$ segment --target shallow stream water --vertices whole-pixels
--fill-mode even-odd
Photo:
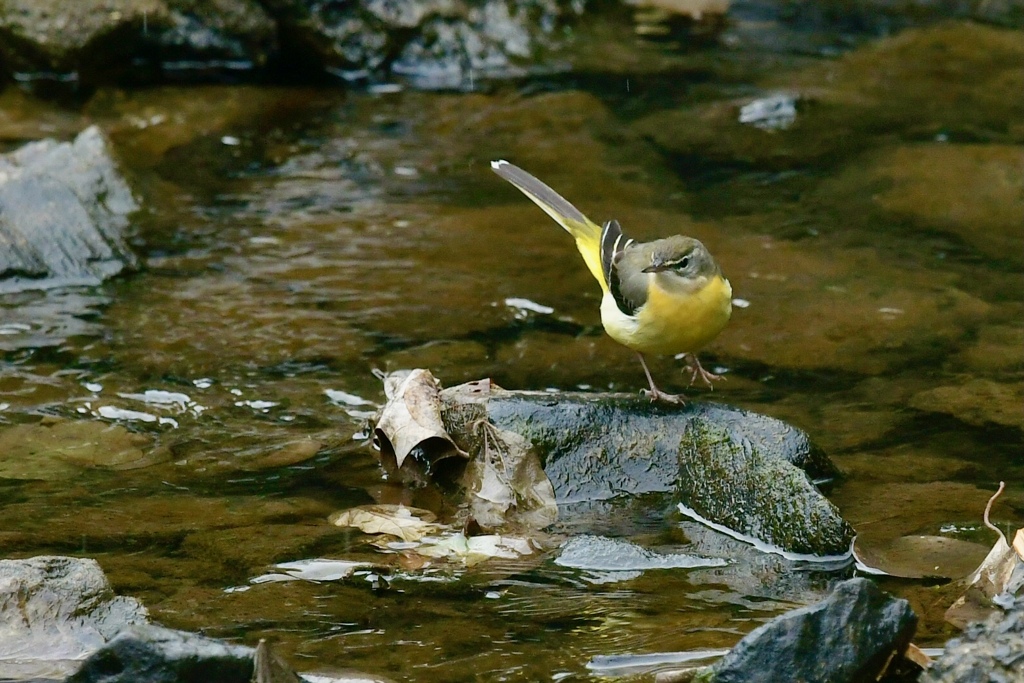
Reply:
[[[253,644],[265,636],[300,670],[346,666],[404,681],[577,680],[627,671],[600,657],[727,648],[766,619],[825,594],[830,581],[850,575],[764,561],[735,573],[710,568],[611,575],[558,566],[550,556],[427,575],[397,568],[387,581],[249,583],[279,562],[318,557],[375,558],[363,535],[326,524],[331,511],[372,502],[425,502],[383,481],[374,454],[356,434],[384,392],[372,371],[425,366],[447,385],[489,376],[505,388],[639,391],[645,380],[635,357],[602,334],[597,311],[600,294],[566,234],[489,170],[490,159],[507,158],[546,180],[596,221],[615,218],[641,240],[681,232],[702,239],[716,255],[743,306],[701,359],[728,380],[691,396],[765,412],[802,428],[833,457],[846,476],[829,494],[866,543],[881,547],[908,535],[942,536],[970,542],[963,565],[977,564],[995,539],[980,523],[985,503],[1002,479],[1009,488],[992,516],[1007,530],[1024,520],[1024,100],[1024,32],[953,22],[807,52],[741,42],[687,51],[637,42],[628,27],[588,26],[570,75],[538,77],[467,93],[347,92],[329,88],[190,87],[98,92],[80,105],[59,107],[8,88],[0,97],[0,136],[7,148],[44,136],[68,137],[92,122],[104,129],[144,206],[135,229],[144,269],[97,288],[5,295],[0,301],[0,511],[0,557],[65,554],[96,557],[118,592],[137,596],[161,623]],[[707,533],[659,507],[634,506],[616,519],[595,519],[587,530],[666,550],[699,546]],[[909,599],[922,618],[916,642],[938,646],[955,633],[941,615],[959,591],[944,581],[882,580],[883,588]],[[795,121],[786,129],[764,130],[737,122],[740,105],[775,92],[800,93]],[[651,369],[667,390],[686,390],[680,360],[654,358]]]

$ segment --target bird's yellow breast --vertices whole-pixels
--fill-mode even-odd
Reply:
[[[603,325],[607,333],[618,342],[631,349],[645,354],[672,355],[683,353],[695,353],[715,338],[724,328],[731,315],[732,290],[729,281],[720,275],[716,275],[701,288],[686,294],[662,289],[653,277],[645,304],[632,316],[625,315],[617,307],[611,296],[606,294],[601,307]]]

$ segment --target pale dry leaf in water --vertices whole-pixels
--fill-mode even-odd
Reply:
[[[428,370],[418,369],[411,371],[391,374],[385,377],[384,383],[387,402],[383,408],[374,430],[383,450],[388,447],[393,451],[396,468],[400,468],[413,449],[431,446],[431,450],[439,449],[460,452],[445,429],[441,417],[440,386]]]
[[[384,534],[398,538],[404,541],[417,541],[427,535],[440,531],[444,527],[434,522],[435,516],[430,511],[398,505],[369,505],[349,509],[331,515],[329,521],[337,526],[356,528],[368,534]]]
[[[417,548],[416,552],[423,556],[449,560],[460,561],[468,567],[493,558],[516,559],[533,554],[536,550],[531,541],[525,538],[502,535],[465,536],[462,532],[426,539],[425,543]]]
[[[478,424],[480,451],[474,455],[462,481],[472,495],[470,502],[471,516],[484,528],[494,528],[515,520],[537,530],[557,521],[557,509],[553,487],[543,470],[529,440],[519,434],[498,428],[483,419]]]

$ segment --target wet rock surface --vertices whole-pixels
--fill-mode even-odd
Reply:
[[[97,127],[89,127],[68,144],[49,140],[32,143],[0,158],[0,279],[0,292],[97,283],[136,265],[137,260],[126,242],[129,216],[139,208],[132,193],[111,156],[105,137]]]
[[[1016,681],[1024,679],[1024,598],[1020,598],[1004,613],[994,615],[986,621],[969,625],[963,635],[948,642],[943,653],[920,678],[920,683],[984,683],[992,681]]]
[[[873,680],[884,671],[891,657],[905,650],[916,628],[917,618],[907,602],[885,594],[870,580],[859,578],[839,583],[828,598],[816,604],[789,612],[754,630],[711,668],[715,683],[769,683],[784,680],[817,681],[839,683]]]
[[[718,404],[691,403],[681,408],[653,405],[645,398],[565,393],[557,395],[495,390],[487,399],[485,415],[496,426],[526,437],[539,452],[561,508],[571,515],[572,505],[652,493],[670,493],[686,512],[777,548],[794,553],[822,556],[846,556],[854,532],[810,480],[834,478],[838,471],[821,451],[813,447],[805,434],[779,420]],[[455,386],[449,396],[461,390]]]
[[[140,625],[148,622],[147,610],[133,598],[115,595],[96,560],[51,556],[41,556],[23,560],[0,560],[0,678],[60,678],[76,669],[80,660],[129,625]]]
[[[65,679],[65,683],[178,683],[184,681],[219,681],[225,683],[249,683],[253,674],[253,648],[231,644],[198,635],[152,625],[128,627],[88,657],[74,674]]]
[[[0,7],[0,53],[4,70],[28,80],[71,81],[93,86],[101,83],[223,79],[237,73],[300,68],[306,81],[316,79],[325,71],[348,82],[396,74],[419,86],[452,88],[471,87],[474,79],[523,74],[556,39],[555,26],[578,13],[574,3],[551,0],[524,3],[516,0],[400,2],[321,3],[310,0],[221,0],[206,3],[189,0],[91,0],[69,4],[56,1],[36,2],[13,0]]]
[[[58,0],[12,0],[4,3],[0,16],[0,53],[5,71],[36,78],[78,81],[88,85],[123,80],[148,81],[178,70],[197,68],[197,63],[218,61],[224,66],[248,68],[265,63],[276,46],[275,26],[261,6],[254,0],[216,0],[212,3],[192,0],[85,0],[81,2],[65,3]]]

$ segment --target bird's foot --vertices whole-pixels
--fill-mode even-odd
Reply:
[[[686,401],[684,396],[680,394],[668,394],[654,387],[651,389],[646,389],[641,391],[642,394],[650,399],[652,403],[660,401],[675,405],[685,405]]]
[[[685,371],[689,372],[691,377],[690,382],[691,386],[699,379],[707,386],[713,390],[713,381],[725,380],[725,377],[708,371],[704,369],[696,355],[692,354],[686,354],[684,358],[685,362]]]
[[[638,357],[644,370],[647,379],[649,383],[650,389],[642,391],[642,394],[650,398],[651,402],[660,401],[676,405],[685,405],[685,398],[681,395],[668,394],[658,389],[648,368],[642,353],[637,352]]]

